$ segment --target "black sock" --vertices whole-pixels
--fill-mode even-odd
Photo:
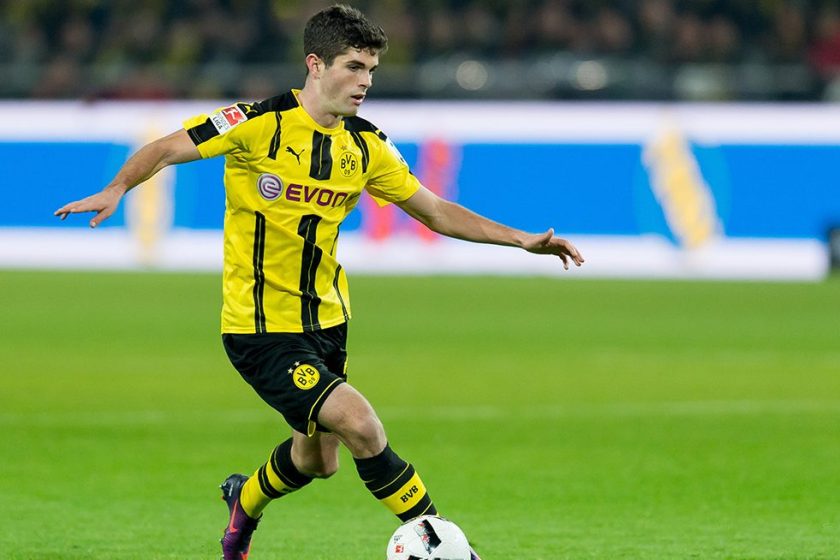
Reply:
[[[403,460],[386,445],[385,449],[378,455],[370,458],[354,459],[359,474],[369,491],[402,521],[406,521],[417,516],[426,514],[433,515],[438,513],[432,502],[421,479],[412,466]]]

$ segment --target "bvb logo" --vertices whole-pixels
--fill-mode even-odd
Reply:
[[[351,152],[345,150],[340,157],[339,162],[339,169],[344,177],[351,177],[356,174],[359,167],[359,162],[355,155]]]
[[[315,386],[320,379],[320,373],[314,366],[307,364],[300,364],[294,371],[292,375],[295,385],[302,390],[308,390]]]

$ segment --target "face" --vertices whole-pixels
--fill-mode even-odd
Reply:
[[[366,95],[368,90],[372,85],[373,74],[378,66],[379,60],[378,54],[370,51],[351,48],[337,56],[329,67],[321,67],[320,78],[320,88],[321,100],[326,111],[337,116],[355,116]]]

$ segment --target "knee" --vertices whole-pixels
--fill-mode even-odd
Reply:
[[[319,414],[319,422],[331,430],[351,452],[354,457],[369,457],[380,453],[385,446],[386,440],[384,429],[372,407],[362,395],[348,384],[340,384],[327,399]]]
[[[384,429],[381,422],[375,414],[370,414],[365,416],[350,418],[343,427],[341,435],[346,445],[355,457],[366,457],[375,455],[381,452],[386,443],[386,439]]]

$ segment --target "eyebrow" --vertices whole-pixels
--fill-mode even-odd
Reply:
[[[351,59],[346,62],[346,65],[351,65],[355,64],[364,67],[368,66],[364,63],[364,62],[358,59]],[[379,64],[377,64],[373,66],[369,69],[372,71],[376,70],[378,68]]]

